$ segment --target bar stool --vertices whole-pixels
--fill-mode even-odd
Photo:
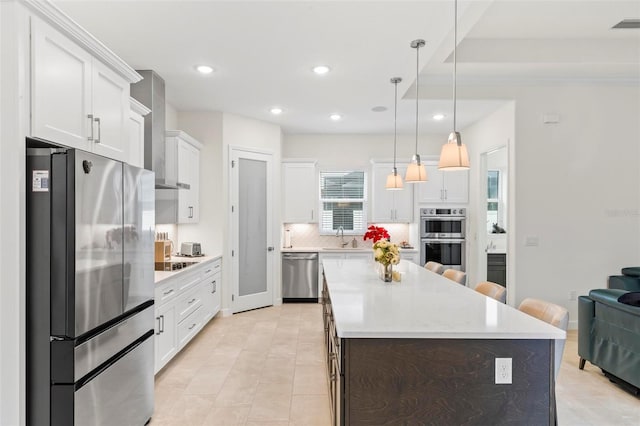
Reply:
[[[519,310],[548,323],[565,331],[567,329],[569,318],[568,310],[561,306],[542,300],[530,298],[525,298],[519,306]],[[554,377],[557,378],[559,371],[565,344],[565,339],[556,339],[555,344],[555,373]]]
[[[485,295],[506,304],[506,288],[496,283],[488,281],[482,281],[475,286],[475,291],[479,292]]]
[[[452,269],[447,269],[441,274],[445,277],[458,283],[462,285],[466,285],[466,273],[464,272]]]
[[[443,265],[437,262],[432,261],[428,261],[424,266],[425,269],[429,270],[438,274],[442,274],[443,273],[445,269]]]

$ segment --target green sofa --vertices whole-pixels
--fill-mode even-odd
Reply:
[[[622,269],[621,272],[622,275],[613,275],[608,277],[608,288],[615,289],[619,289],[629,291],[640,291],[640,267],[628,267]]]
[[[619,384],[636,395],[640,395],[640,307],[619,303],[617,299],[628,291],[617,289],[596,289],[590,291],[589,296],[579,296],[578,339],[578,353],[580,357],[580,369],[583,369],[586,361],[598,366],[610,380]]]

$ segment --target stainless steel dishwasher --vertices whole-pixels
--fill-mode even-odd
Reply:
[[[282,294],[283,302],[306,302],[317,303],[318,299],[318,253],[296,252],[282,253]]]

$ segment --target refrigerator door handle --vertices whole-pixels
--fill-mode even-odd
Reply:
[[[94,118],[93,114],[88,114],[87,117],[89,119],[90,127],[90,135],[87,137],[88,141],[93,141],[94,135],[94,126],[93,122],[94,122],[93,118]]]
[[[98,137],[95,139],[94,140],[95,143],[100,143],[101,141],[101,122],[99,117],[97,117],[93,120],[97,123],[98,127]]]

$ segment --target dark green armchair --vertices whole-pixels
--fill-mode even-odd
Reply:
[[[617,289],[597,289],[590,291],[589,296],[579,296],[578,352],[580,359],[580,369],[583,369],[586,361],[602,369],[603,373],[611,380],[618,383],[637,395],[640,393],[640,307],[619,303],[617,299],[628,291]]]

